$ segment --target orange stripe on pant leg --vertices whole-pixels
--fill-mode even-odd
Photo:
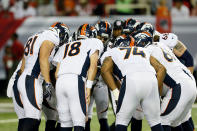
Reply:
[[[39,110],[40,110],[39,106],[38,106],[36,98],[35,85],[35,78],[34,80],[34,93],[36,104]]]
[[[161,114],[165,113],[171,100],[172,98],[173,89],[172,87],[171,97],[168,103],[164,112],[162,113]]]

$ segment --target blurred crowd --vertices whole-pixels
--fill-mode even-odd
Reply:
[[[94,15],[96,16],[119,15],[143,15],[147,14],[145,9],[143,8],[133,8],[130,6],[135,5],[141,5],[148,6],[150,10],[149,14],[154,15],[158,13],[165,12],[172,15],[174,17],[182,17],[197,16],[197,0],[0,0],[0,17],[4,16],[5,18],[5,14],[6,14],[17,19],[29,16],[90,16]],[[115,7],[116,8],[111,8],[109,12],[106,12],[106,7],[109,5],[114,5]]]

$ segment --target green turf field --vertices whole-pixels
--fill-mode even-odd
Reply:
[[[11,106],[6,107],[7,102],[8,103],[11,103],[11,100],[7,99],[2,99],[1,97],[0,102],[0,131],[16,131],[17,129],[17,117],[15,113],[13,111],[13,107]],[[91,124],[91,127],[92,131],[99,131],[99,126],[95,111],[95,109],[94,108],[94,112]],[[192,115],[197,129],[197,105],[195,105],[192,112]],[[114,122],[114,116],[111,109],[109,109],[108,118],[108,123],[110,124]],[[143,122],[143,131],[150,131],[150,129],[145,119]],[[42,121],[40,127],[40,131],[44,131],[44,121],[45,123],[44,117],[42,117]]]

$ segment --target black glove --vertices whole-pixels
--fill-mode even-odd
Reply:
[[[53,85],[50,83],[48,83],[44,82],[44,83],[43,87],[44,85],[43,97],[45,99],[49,99],[50,100],[52,95]]]

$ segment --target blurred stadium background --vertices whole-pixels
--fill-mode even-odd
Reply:
[[[179,39],[186,45],[194,58],[195,66],[195,70],[194,75],[197,76],[196,69],[197,71],[197,0],[0,0],[0,131],[11,131],[16,130],[17,124],[17,118],[13,108],[12,101],[6,97],[6,90],[8,81],[16,67],[18,62],[21,58],[23,51],[23,46],[30,35],[34,33],[48,28],[53,23],[57,21],[61,21],[69,26],[71,32],[75,31],[80,25],[85,23],[94,24],[99,20],[104,19],[112,23],[117,19],[125,20],[128,18],[133,18],[138,20],[141,22],[149,22],[154,25],[157,30],[161,32],[172,32],[178,35]],[[95,114],[91,126],[95,131],[99,130],[97,119]],[[193,107],[193,118],[197,128],[197,106],[196,103]],[[111,108],[109,111],[109,123],[113,122],[114,118]],[[146,122],[143,122],[143,131],[147,131],[150,130]],[[44,130],[44,121],[41,124],[40,130]]]

